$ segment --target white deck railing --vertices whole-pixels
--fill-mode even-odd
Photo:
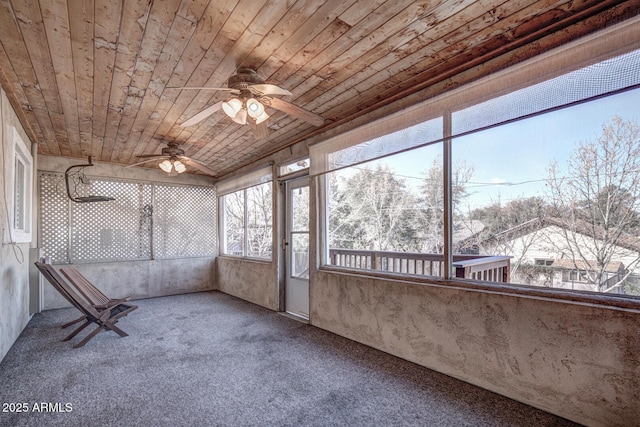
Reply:
[[[349,249],[330,249],[330,264],[335,266],[362,269],[430,276],[442,276],[444,265],[444,256],[440,254],[432,254],[385,251],[353,250]],[[472,255],[453,255],[453,268],[455,277],[509,283],[510,257],[506,256]]]

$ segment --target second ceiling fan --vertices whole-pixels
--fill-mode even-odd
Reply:
[[[323,117],[286,101],[275,97],[282,95],[293,95],[289,91],[278,86],[265,83],[257,74],[255,70],[248,68],[239,68],[236,74],[228,78],[228,87],[224,88],[198,87],[181,87],[175,89],[209,90],[226,91],[236,96],[213,104],[187,120],[179,126],[188,127],[196,124],[222,109],[235,123],[251,125],[257,137],[268,137],[268,131],[266,121],[269,117],[264,107],[271,107],[316,126],[321,126],[324,122]]]

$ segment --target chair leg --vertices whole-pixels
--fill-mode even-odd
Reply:
[[[86,315],[85,317],[84,315],[79,318],[70,322],[66,323],[61,326],[61,330],[62,329],[68,328],[67,327],[77,323],[81,321],[86,319]]]
[[[99,326],[95,329],[82,340],[77,344],[72,347],[74,348],[78,348],[83,346],[99,333],[103,328],[103,326]]]
[[[115,332],[122,337],[125,337],[129,335],[116,326],[110,321],[104,323],[104,327],[109,329]]]
[[[65,338],[64,337],[63,341],[67,341],[74,337],[91,323],[91,321],[87,320],[86,321],[86,322],[80,326]]]

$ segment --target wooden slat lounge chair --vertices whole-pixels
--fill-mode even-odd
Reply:
[[[125,304],[130,298],[130,296],[119,299],[111,299],[104,294],[87,279],[76,269],[73,267],[66,267],[59,269],[62,273],[91,304],[100,311],[112,307],[121,311],[127,310],[127,314],[139,307],[133,305]]]
[[[65,338],[62,341],[68,341],[74,337],[91,323],[95,323],[98,327],[90,333],[82,340],[72,347],[78,348],[83,346],[94,337],[102,330],[111,330],[123,337],[129,335],[115,325],[118,320],[136,308],[123,309],[118,304],[100,311],[80,296],[57,272],[51,265],[43,263],[37,262],[34,264],[54,288],[66,299],[84,315],[81,318],[62,326],[65,327],[85,319],[85,322]]]

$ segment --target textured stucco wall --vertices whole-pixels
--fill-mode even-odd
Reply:
[[[640,415],[637,397],[640,393],[640,313],[573,303],[475,291],[467,289],[411,283],[318,270],[312,278],[311,299],[311,324],[512,398],[587,425],[622,426],[637,425]]]
[[[4,164],[12,159],[5,158],[5,151],[8,147],[7,137],[10,126],[14,126],[21,134],[30,149],[30,141],[24,132],[4,92],[0,89],[0,148],[0,156],[3,156],[0,160],[0,361],[4,357],[24,328],[29,320],[29,284],[28,279],[29,243],[17,244],[24,256],[24,261],[20,264],[14,253],[13,248],[8,244],[1,244],[4,239],[6,215],[4,191]]]
[[[221,256],[216,259],[216,279],[217,289],[223,292],[262,306],[272,310],[277,310],[277,302],[278,284],[274,264],[271,262],[266,262]]]
[[[211,257],[176,259],[83,264],[73,264],[75,268],[104,293],[112,298],[120,298],[130,296],[135,299],[203,291],[214,289],[214,272],[215,258]],[[52,286],[46,283],[44,289],[44,310],[71,306]],[[54,265],[56,269],[65,268],[65,265]]]

